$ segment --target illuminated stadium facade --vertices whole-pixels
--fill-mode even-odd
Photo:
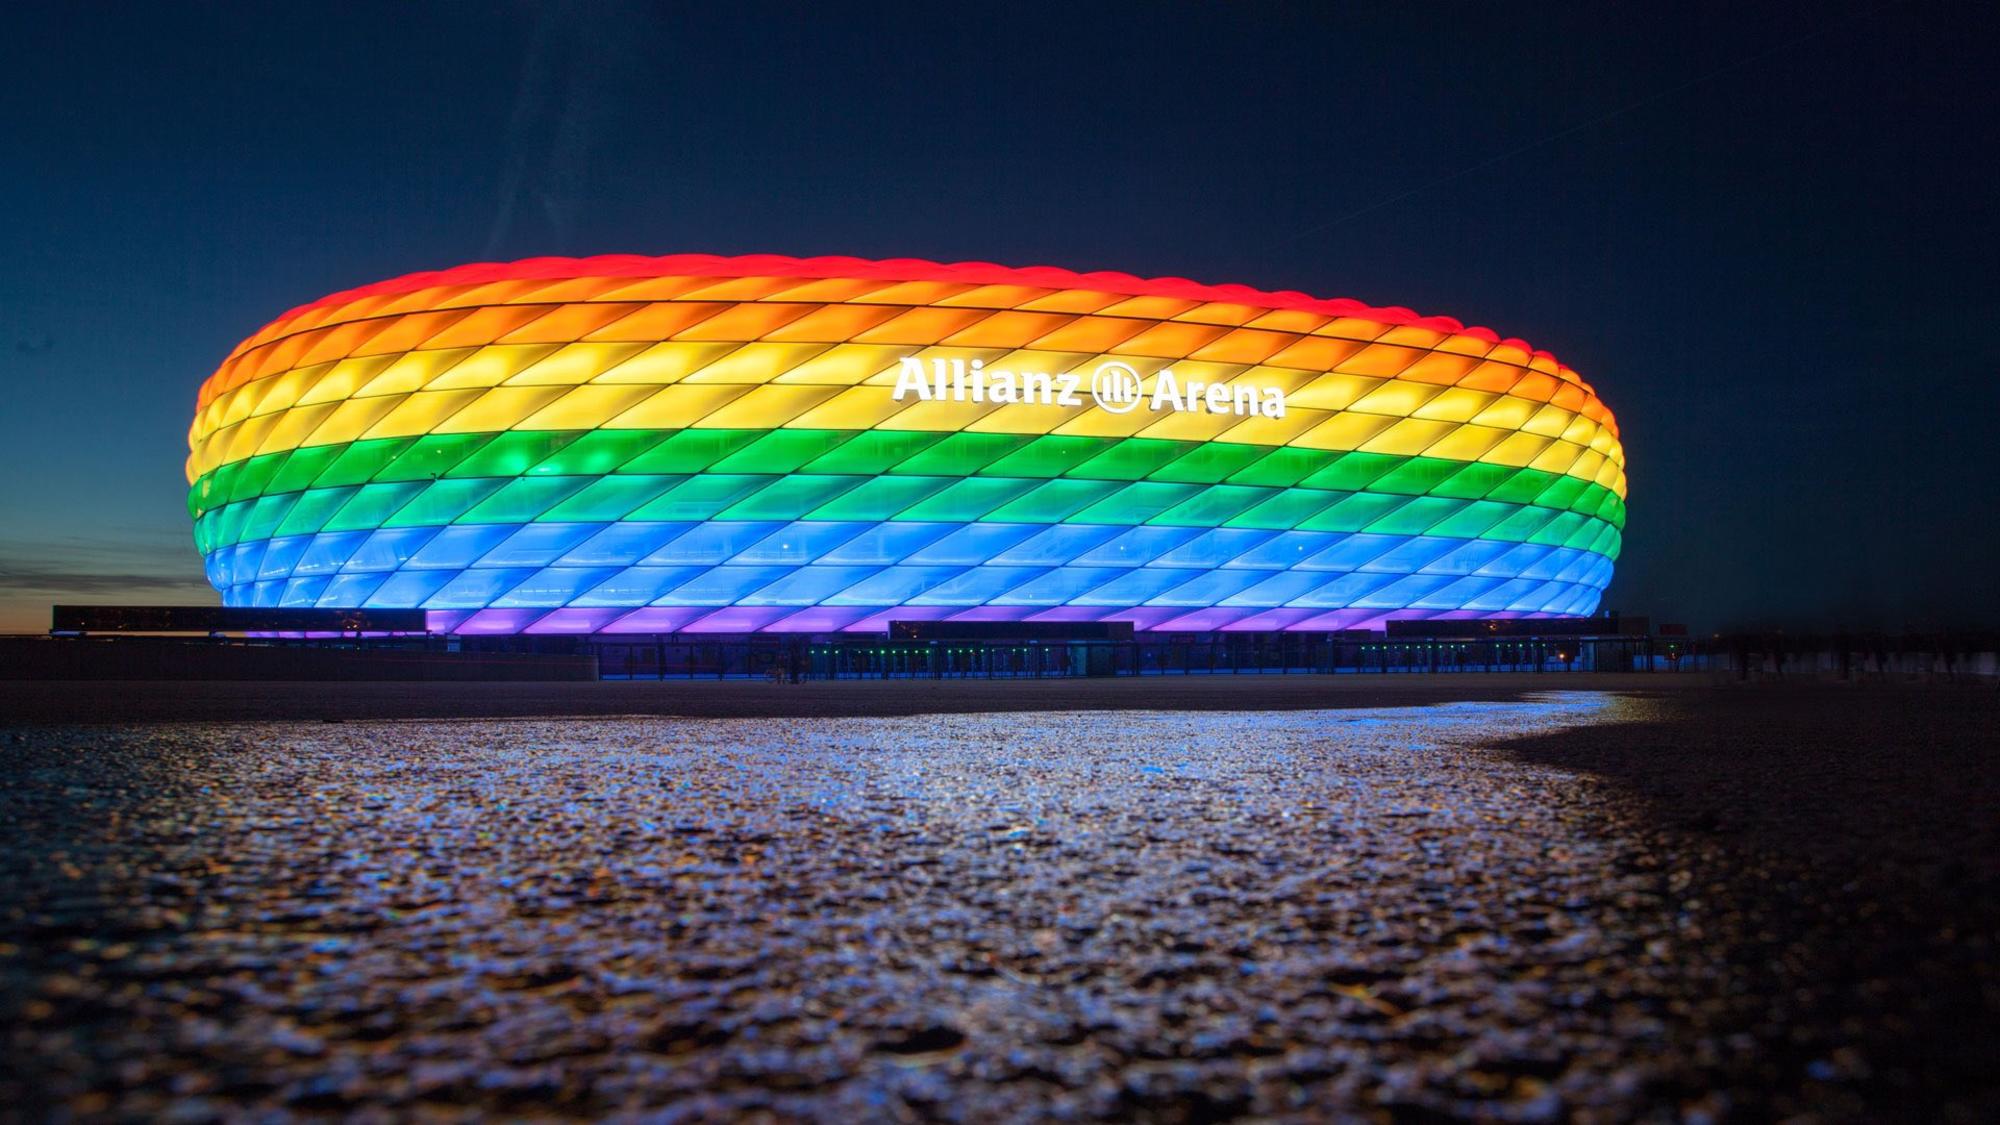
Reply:
[[[228,606],[425,608],[433,629],[469,634],[880,633],[893,620],[1129,622],[1142,631],[1379,629],[1387,619],[1580,616],[1596,609],[1619,552],[1626,482],[1616,422],[1587,383],[1546,353],[1447,318],[1235,286],[975,264],[687,255],[534,260],[418,274],[330,296],[290,312],[242,343],[200,389],[188,465],[196,541]]]

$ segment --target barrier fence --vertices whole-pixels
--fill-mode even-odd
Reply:
[[[914,639],[893,636],[811,636],[465,637],[434,635],[316,637],[174,636],[0,636],[0,679],[565,679],[650,680],[756,678],[799,681],[862,678],[1016,678],[1208,675],[1668,672],[1703,672],[1719,682],[1785,680],[2000,683],[2000,638],[1981,634],[1913,636],[1794,637],[1744,634],[1697,638],[1635,634],[1603,636],[1398,637],[1287,633],[1214,633],[1120,638]]]
[[[659,639],[642,642],[592,640],[587,647],[597,655],[601,679],[649,679],[757,677],[792,680],[859,678],[1018,678],[1156,675],[1494,672],[1691,671],[1705,666],[1706,657],[1683,642],[1644,637],[1538,639],[1514,637],[1504,641],[1353,641],[1294,634],[1224,634],[1196,640],[1068,641],[898,641],[879,638],[716,641]]]

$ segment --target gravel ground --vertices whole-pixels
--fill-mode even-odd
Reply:
[[[1397,1119],[1994,1119],[1996,895],[1994,693],[1815,690],[1552,695],[1410,708],[1244,713],[1092,712],[827,719],[638,719],[35,727],[0,734],[0,1027],[0,1117],[651,1115],[663,1120],[1341,1117]]]

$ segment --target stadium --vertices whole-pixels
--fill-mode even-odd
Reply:
[[[431,631],[461,634],[881,634],[894,622],[1126,623],[1139,632],[1381,630],[1388,621],[1579,617],[1594,613],[1613,572],[1625,519],[1626,470],[1615,419],[1588,384],[1548,353],[1459,321],[1346,300],[1117,274],[898,259],[678,256],[532,260],[416,274],[332,295],[290,311],[239,344],[199,389],[187,466],[196,543],[227,607],[424,610]]]

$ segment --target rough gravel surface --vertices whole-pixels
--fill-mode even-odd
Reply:
[[[661,1120],[901,1120],[1334,1118],[1385,1119],[1869,1119],[1901,1109],[1940,1119],[1990,1120],[1995,862],[1991,780],[1990,699],[1952,698],[1953,718],[1888,760],[1870,750],[1858,780],[1837,747],[1748,769],[1780,723],[1838,725],[1820,697],[1553,695],[1518,702],[1294,713],[1063,713],[827,719],[486,721],[21,728],[0,736],[0,1047],[0,1116],[206,1119],[237,1116],[646,1116]],[[1870,866],[1871,814],[1787,812],[1893,789],[1900,812],[1944,797],[1957,808],[1880,834],[1892,858]],[[1847,869],[1801,840],[1846,825]],[[1838,704],[1897,714],[1904,696]]]

